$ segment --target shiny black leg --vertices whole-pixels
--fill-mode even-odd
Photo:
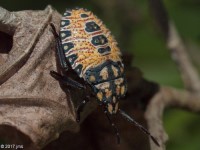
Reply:
[[[160,146],[157,140],[151,135],[147,129],[146,129],[141,125],[137,122],[131,117],[123,111],[119,109],[119,113],[128,121],[132,123],[136,126],[142,131],[149,136],[150,136],[150,137],[154,143],[158,146]]]
[[[50,23],[51,29],[52,27],[52,32],[56,40],[57,45],[56,43],[57,54],[59,59],[59,63],[60,62],[62,68],[66,71],[68,70],[68,66],[65,56],[63,48],[61,42],[60,38],[57,32],[56,31],[55,27],[53,23]]]
[[[56,45],[57,53],[59,60],[60,63],[62,68],[66,71],[68,70],[69,63],[67,61],[65,57],[64,51],[61,43],[61,40],[57,32],[56,31],[54,24],[50,23],[51,29],[52,27],[52,32],[56,40]],[[62,75],[54,71],[50,71],[50,75],[63,84],[69,85],[76,88],[81,89],[85,89],[85,86],[70,78]],[[85,106],[89,100],[89,96],[86,96],[86,97],[80,104],[77,109],[77,115],[76,119],[78,123],[80,120],[80,114],[83,110]]]
[[[85,89],[85,86],[70,78],[62,75],[54,71],[50,71],[50,75],[55,78],[55,79],[59,81],[63,84],[65,84],[75,88],[81,89]]]

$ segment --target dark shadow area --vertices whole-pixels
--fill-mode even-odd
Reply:
[[[121,143],[117,145],[117,140],[113,130],[106,117],[100,107],[98,107],[96,111],[91,114],[81,125],[80,133],[63,132],[58,139],[52,142],[46,146],[43,150],[63,150],[67,149],[72,150],[78,150],[82,149],[87,150],[129,150],[136,149],[145,150],[149,150],[149,145],[147,136],[143,134],[140,130],[128,122],[123,119],[120,115],[112,116],[112,119],[115,123],[118,128],[120,133]],[[144,125],[145,123],[144,118],[142,119],[143,114],[141,110],[137,109],[131,111],[130,108],[132,105],[128,108],[123,106],[127,105],[124,103],[122,104],[121,104],[123,109],[126,109],[127,113],[132,114],[134,114],[135,119]]]
[[[6,61],[7,55],[10,51],[12,49],[13,43],[13,37],[5,33],[0,31],[0,42],[1,40],[0,45],[0,64],[4,63]]]
[[[0,144],[1,146],[3,145],[4,147],[5,149],[9,149],[13,150],[18,148],[19,149],[33,150],[37,150],[37,148],[32,145],[32,142],[30,138],[26,135],[21,132],[14,127],[7,125],[1,125],[0,128]],[[3,147],[0,147],[2,148],[3,148]]]
[[[12,48],[13,44],[13,37],[5,33],[0,31],[0,42],[1,40],[0,45],[0,53],[7,54],[9,53]]]

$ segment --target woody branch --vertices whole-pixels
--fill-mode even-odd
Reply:
[[[158,139],[160,141],[161,147],[156,147],[151,141],[151,150],[164,150],[166,149],[165,145],[167,140],[168,140],[168,136],[164,129],[163,124],[163,115],[165,108],[170,107],[182,108],[183,109],[194,112],[200,112],[200,98],[199,94],[200,90],[200,81],[199,76],[189,57],[187,53],[187,49],[180,36],[173,22],[169,18],[166,10],[161,0],[149,0],[151,10],[159,27],[160,27],[163,35],[164,35],[166,43],[166,47],[170,50],[172,60],[174,61],[179,71],[183,81],[185,88],[186,89],[181,91],[173,88],[165,87],[161,87],[159,92],[151,99],[145,114],[149,128],[150,132],[152,132]]]

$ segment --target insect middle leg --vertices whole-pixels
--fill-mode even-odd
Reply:
[[[68,65],[67,61],[65,57],[64,51],[62,46],[60,38],[57,32],[56,31],[55,27],[53,23],[50,23],[51,29],[52,27],[52,32],[56,40],[56,45],[57,53],[59,60],[60,63],[63,70],[66,71],[68,70]],[[85,87],[84,86],[76,81],[72,79],[62,75],[54,71],[50,71],[51,76],[58,80],[64,84],[70,85],[70,86],[81,89]]]

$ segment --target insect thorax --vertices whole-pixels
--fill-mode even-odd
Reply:
[[[109,60],[98,66],[97,67],[88,69],[85,74],[85,80],[92,85],[99,101],[104,103],[107,102],[112,103],[116,103],[118,99],[119,98],[124,96],[126,92],[127,88],[127,84],[124,75],[124,68],[122,63],[120,62],[114,62],[110,60]]]

